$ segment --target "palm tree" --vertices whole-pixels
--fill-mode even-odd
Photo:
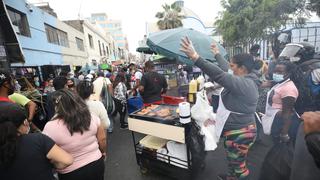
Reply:
[[[156,16],[159,20],[157,22],[158,27],[160,30],[171,29],[184,26],[183,25],[181,20],[185,17],[184,16],[180,14],[181,10],[181,8],[175,3],[174,2],[171,6],[167,4],[162,5],[162,8],[165,10],[162,12],[158,12],[156,15]]]

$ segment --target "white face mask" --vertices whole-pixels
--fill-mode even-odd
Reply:
[[[296,62],[300,61],[300,57],[290,57],[290,62]]]
[[[228,73],[232,75],[234,74],[233,70],[232,69],[228,69]]]
[[[284,80],[284,75],[275,73],[273,75],[273,80],[276,82],[280,82]]]

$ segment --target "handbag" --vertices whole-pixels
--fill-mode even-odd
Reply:
[[[109,91],[105,82],[104,83],[101,93],[101,100],[106,109],[108,114],[110,115],[111,114],[115,111],[115,104],[113,99]]]

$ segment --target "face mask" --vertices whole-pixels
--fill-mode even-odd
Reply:
[[[37,81],[35,81],[35,84],[38,88],[40,85],[41,84]]]
[[[232,75],[234,74],[233,70],[232,69],[228,69],[228,73]]]
[[[284,75],[275,73],[273,75],[273,80],[276,82],[280,82],[284,80]]]
[[[300,57],[290,57],[290,62],[296,62],[300,61]]]

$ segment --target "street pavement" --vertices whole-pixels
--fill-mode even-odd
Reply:
[[[124,130],[120,129],[119,120],[119,115],[115,119],[115,124],[113,133],[108,133],[108,155],[106,163],[105,179],[108,180],[169,180],[173,179],[165,175],[154,172],[148,172],[147,174],[143,174],[140,172],[140,168],[137,163],[133,144],[132,133],[128,129]],[[225,174],[227,171],[227,163],[224,148],[222,143],[219,143],[218,148],[214,151],[209,152],[207,153],[205,162],[206,166],[200,173],[196,175],[195,180],[216,180],[217,174]],[[250,150],[248,156],[248,165],[250,172],[251,176],[251,180],[258,180],[260,171],[264,158],[268,151],[271,147],[271,141],[270,137],[266,136],[261,132],[260,135],[261,136],[260,140],[255,143]],[[177,88],[173,88],[167,91],[167,95],[172,96],[178,96]],[[135,133],[136,137],[138,139],[144,137],[144,135]]]
[[[173,179],[165,175],[154,172],[148,172],[147,174],[143,174],[140,172],[140,168],[137,164],[136,160],[131,131],[127,129],[123,130],[119,128],[119,121],[118,116],[115,120],[115,127],[113,133],[108,133],[108,155],[106,163],[105,179],[110,180],[169,180]],[[207,153],[206,160],[206,167],[196,176],[195,180],[215,180],[218,174],[222,174],[227,172],[227,162],[225,157],[225,153],[222,142],[215,151]],[[262,135],[261,140],[255,143],[250,150],[248,156],[248,164],[250,171],[251,176],[251,180],[258,180],[259,175],[261,166],[265,156],[271,145],[271,141],[268,136]],[[143,134],[138,137],[143,137]]]

